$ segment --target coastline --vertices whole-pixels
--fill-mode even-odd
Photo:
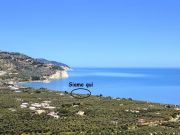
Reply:
[[[38,82],[49,83],[54,80],[63,79],[65,79],[69,77],[68,70],[70,69],[66,69],[62,71],[60,70],[56,71],[55,73],[48,77],[44,77],[47,79],[43,80],[36,80],[26,81],[14,82],[15,85],[20,86],[17,84],[20,84],[32,82]]]
[[[132,91],[126,92],[129,90],[125,88],[127,87],[121,88],[117,88],[119,87],[113,88],[106,88],[102,86],[107,84],[102,84],[101,87],[98,86],[100,89],[94,88],[92,88],[92,95],[98,95],[102,94],[104,96],[110,96],[113,98],[131,98],[137,100],[149,102],[164,104],[168,104],[179,105],[178,99],[177,98],[175,102],[175,98],[172,100],[169,99],[173,96],[166,97],[168,98],[162,98],[163,97],[165,97],[166,93],[168,93],[168,95],[173,95],[173,93],[163,92],[163,93],[157,91],[157,97],[153,96],[150,97],[147,93],[151,94],[153,90],[153,86],[152,89],[148,89],[151,90],[151,91],[142,93],[144,94],[139,93],[144,91],[146,87],[140,87],[140,90],[135,88],[132,88],[136,91],[137,89],[138,94],[136,94],[133,90],[131,94],[130,92]],[[75,74],[77,73],[80,74],[79,70],[77,69],[76,68],[75,72],[67,72],[70,73],[70,77],[69,79],[65,79],[59,78],[56,76],[53,77],[55,78],[48,79],[44,78],[44,80],[39,80],[22,82],[18,85],[20,86],[40,88],[47,88],[51,90],[69,91],[70,88],[68,87],[67,83],[71,82],[71,80],[75,80],[75,82],[81,82],[82,79],[79,78],[82,78]],[[94,82],[95,85],[100,85],[98,83],[100,82]],[[156,90],[160,89],[162,87],[157,87]],[[56,73],[57,75],[56,70],[53,75]],[[86,78],[83,78],[83,80],[86,80]],[[52,80],[54,79],[60,79],[58,80]],[[89,72],[91,73],[92,72],[88,70],[88,72]],[[159,95],[162,97],[158,98]],[[112,84],[116,86],[118,85],[114,84]],[[103,81],[104,83],[104,80],[100,81],[102,82]],[[38,83],[33,83],[33,82],[37,82]],[[92,71],[94,72],[94,68]],[[163,89],[165,89],[166,90],[164,86]],[[109,91],[105,91],[109,89]],[[176,95],[173,97],[177,97]],[[75,76],[77,78],[74,78]],[[105,82],[107,82],[106,79]],[[132,93],[134,92],[135,94]],[[86,70],[85,72],[87,72]],[[72,76],[73,78],[71,78]],[[31,83],[32,81],[32,85]],[[51,83],[52,81],[52,85]],[[84,72],[83,73],[84,75]],[[169,88],[170,90],[170,87]],[[168,91],[168,88],[167,89]]]

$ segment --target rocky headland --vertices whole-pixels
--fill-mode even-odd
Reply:
[[[56,62],[54,61],[50,61],[43,59],[36,59],[20,53],[10,52],[5,52],[1,51],[0,54],[0,79],[1,85],[4,84],[14,84],[18,82],[33,81],[47,81],[55,79],[67,78],[68,76],[68,70],[71,68],[65,64]]]

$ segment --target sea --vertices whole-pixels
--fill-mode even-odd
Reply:
[[[176,68],[74,68],[69,71],[69,78],[65,79],[53,80],[49,83],[41,82],[30,82],[22,84],[29,87],[38,88],[47,88],[51,90],[62,91],[66,91],[70,92],[74,89],[79,88],[78,84],[84,84],[84,88],[89,89],[92,95],[97,95],[110,96],[114,98],[131,98],[135,100],[145,101],[166,104],[171,104],[180,105],[180,69]],[[74,84],[73,87],[69,83]]]

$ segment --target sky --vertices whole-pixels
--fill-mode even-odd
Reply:
[[[45,58],[51,60],[55,60],[69,65],[72,67],[171,67],[180,68],[180,0],[4,0],[0,2],[0,50],[5,51],[20,52],[36,58]]]

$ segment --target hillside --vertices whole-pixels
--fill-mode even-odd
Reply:
[[[3,81],[17,81],[15,82],[22,81],[27,81],[40,80],[44,80],[48,79],[51,75],[56,74],[57,71],[66,71],[69,67],[64,64],[59,65],[51,63],[44,62],[37,59],[32,58],[26,55],[20,53],[8,52],[2,52],[1,50],[0,55],[0,79],[1,83]],[[46,61],[48,61],[47,59]]]
[[[54,61],[50,61],[42,58],[38,58],[37,60],[36,58],[36,61],[47,64],[52,64],[58,66],[70,68],[69,66],[63,63],[58,62]]]
[[[180,107],[173,105],[163,105],[159,104],[136,101],[129,99],[119,99],[121,98],[114,99],[110,97],[94,96],[81,100],[74,98],[67,92],[63,92],[49,91],[45,89],[41,89],[21,88],[18,90],[11,90],[7,88],[2,88],[4,89],[0,89],[0,134],[5,135],[75,135],[179,135],[180,131]]]
[[[25,81],[52,79],[58,77],[63,77],[61,73],[65,72],[69,68],[67,65],[60,63],[43,59],[35,59],[20,53],[0,52],[0,135],[74,135],[166,135],[179,135],[180,131],[180,106],[172,105],[166,105],[132,100],[132,99],[105,97],[101,95],[92,95],[88,98],[80,99],[74,98],[80,95],[72,96],[70,93],[61,91],[51,91],[44,88],[39,89],[29,88],[13,85],[14,82]]]

